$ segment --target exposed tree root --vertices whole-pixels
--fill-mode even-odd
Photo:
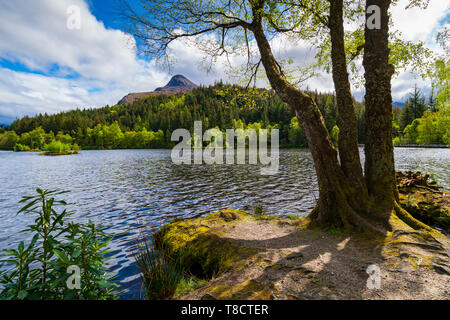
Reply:
[[[403,265],[406,263],[411,264],[415,269],[419,264],[426,266],[439,272],[447,273],[450,269],[449,260],[449,241],[448,237],[432,227],[414,217],[396,201],[393,201],[393,207],[388,214],[383,214],[383,209],[375,208],[378,213],[361,213],[353,208],[346,197],[334,197],[334,200],[339,198],[339,202],[335,200],[332,206],[325,210],[332,210],[335,219],[328,221],[320,220],[320,218],[330,216],[319,211],[323,209],[318,205],[313,211],[309,217],[312,220],[311,227],[332,228],[340,227],[349,231],[362,232],[373,234],[373,239],[380,239],[382,242],[380,249],[383,255],[386,259],[393,259],[393,264]],[[327,204],[332,203],[328,200]]]
[[[390,224],[393,230],[387,234],[384,240],[382,251],[385,257],[389,258],[398,259],[406,258],[409,263],[414,265],[416,268],[420,265],[435,269],[440,268],[439,270],[450,270],[448,265],[449,257],[449,242],[447,237],[438,231],[411,216],[408,211],[404,210],[396,201],[395,206],[390,219]]]

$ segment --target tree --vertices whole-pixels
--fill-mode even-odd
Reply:
[[[389,35],[389,16],[388,11],[392,0],[366,0],[367,21],[373,12],[371,6],[378,8],[381,19],[379,27],[371,28],[367,22],[365,28],[365,40],[363,64],[365,71],[365,85],[366,91],[365,98],[366,114],[365,112],[366,126],[365,149],[365,174],[367,189],[377,204],[377,208],[374,208],[370,211],[377,211],[375,215],[390,215],[397,197],[392,136],[392,123],[393,115],[392,110],[391,79],[395,70],[389,59],[390,52],[388,39]]]
[[[288,138],[290,143],[296,146],[301,146],[303,147],[307,145],[306,137],[303,128],[299,125],[297,117],[293,117],[290,124],[289,129]]]
[[[349,77],[347,69],[347,58],[345,49],[344,16],[344,7],[343,0],[330,0],[330,5],[329,26],[331,42],[332,73],[335,87],[340,120],[338,128],[333,130],[338,132],[339,148],[339,153],[342,169],[347,177],[355,182],[361,190],[365,190],[361,163],[359,155],[358,142],[358,133],[357,124],[352,94],[351,93]]]
[[[396,193],[392,137],[392,115],[391,78],[395,71],[390,63],[388,10],[391,4],[391,0],[367,0],[365,5],[366,19],[371,17],[372,6],[379,8],[380,28],[364,27],[364,43],[359,51],[364,49],[363,63],[365,70],[366,92],[366,160],[364,177],[359,160],[355,114],[347,72],[346,55],[343,27],[343,16],[346,7],[341,0],[320,1],[260,0],[222,1],[206,2],[202,0],[143,1],[144,5],[138,9],[126,3],[124,11],[130,22],[131,31],[145,47],[146,52],[159,58],[166,57],[171,43],[178,39],[195,39],[198,47],[214,58],[235,53],[244,53],[247,57],[246,71],[249,75],[249,83],[257,77],[260,67],[264,67],[265,74],[271,86],[284,103],[290,106],[305,132],[314,161],[320,192],[318,203],[310,217],[314,223],[323,226],[329,225],[381,232],[391,229],[389,220],[397,201]],[[340,162],[321,113],[314,99],[305,92],[299,89],[296,82],[273,52],[270,40],[278,36],[306,39],[311,39],[325,26],[329,27],[332,48],[331,58],[341,126],[339,132]],[[410,216],[405,219],[411,222]]]
[[[19,142],[19,136],[13,131],[6,131],[5,133],[1,134],[0,135],[0,149],[5,150],[12,150],[15,145]]]

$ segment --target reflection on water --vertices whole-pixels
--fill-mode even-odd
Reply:
[[[139,234],[158,227],[176,217],[190,217],[204,215],[222,208],[250,209],[256,205],[262,205],[268,213],[277,215],[306,214],[313,208],[318,192],[311,155],[308,150],[280,150],[280,171],[274,176],[260,176],[260,167],[255,165],[173,165],[170,158],[170,150],[116,150],[112,151],[82,151],[79,155],[59,157],[42,157],[35,153],[0,152],[0,249],[14,246],[29,235],[17,233],[31,222],[31,217],[15,214],[20,207],[18,202],[23,195],[33,194],[35,187],[72,191],[64,197],[70,202],[75,203],[71,208],[75,212],[74,219],[81,221],[91,220],[107,227],[107,231],[116,235],[111,244],[112,256],[109,264],[126,290],[122,298],[140,298],[140,284],[131,251],[134,241]],[[419,170],[434,173],[441,184],[448,190],[450,186],[450,149],[395,149],[397,170]]]

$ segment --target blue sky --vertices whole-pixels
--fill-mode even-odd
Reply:
[[[227,69],[223,62],[218,61],[210,73],[206,73],[202,67],[203,55],[195,48],[182,41],[171,44],[171,54],[175,61],[170,72],[159,67],[154,61],[143,58],[137,54],[133,37],[121,30],[123,24],[118,14],[119,9],[117,0],[0,0],[0,75],[0,123],[9,123],[17,117],[42,113],[53,113],[76,108],[95,107],[114,104],[123,96],[130,92],[148,91],[165,84],[173,74],[183,74],[198,84],[209,85],[218,80],[233,81],[228,76]],[[400,5],[392,10],[396,25],[407,40],[423,40],[433,47],[433,38],[439,28],[449,23],[449,15],[444,1],[431,1],[430,7],[425,11],[416,9],[405,12],[403,8],[406,0],[401,0]],[[314,52],[309,45],[300,42],[295,44],[284,42],[280,38],[273,46],[283,49],[283,54],[294,58],[295,62],[304,63],[313,59]],[[409,73],[402,73],[393,83],[394,100],[403,100],[416,81],[420,87],[429,85]],[[68,30],[67,25],[68,14],[67,8],[74,5],[80,8],[81,30]],[[308,87],[322,91],[333,91],[333,86],[329,74],[308,81]],[[357,97],[362,97],[363,93],[361,89],[353,91]],[[238,64],[242,59],[236,56],[235,60]]]

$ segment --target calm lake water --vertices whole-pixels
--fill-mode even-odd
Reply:
[[[18,232],[33,220],[30,216],[15,214],[20,208],[18,202],[22,196],[33,194],[36,188],[70,190],[69,194],[64,195],[66,201],[76,203],[71,209],[75,212],[75,220],[84,221],[91,220],[107,227],[106,231],[116,235],[110,246],[113,254],[109,264],[125,292],[122,299],[140,299],[141,287],[131,249],[140,233],[155,229],[175,218],[201,216],[223,208],[250,209],[257,205],[262,205],[268,213],[276,215],[304,215],[313,208],[318,191],[311,155],[308,150],[280,150],[280,172],[273,176],[262,176],[257,165],[176,165],[171,162],[170,150],[139,150],[83,151],[78,155],[55,157],[44,157],[34,153],[0,152],[0,249],[14,247],[22,240],[31,238],[26,234]],[[431,149],[397,148],[395,154],[397,170],[418,170],[424,172],[432,172],[445,189],[450,190],[450,149]]]

